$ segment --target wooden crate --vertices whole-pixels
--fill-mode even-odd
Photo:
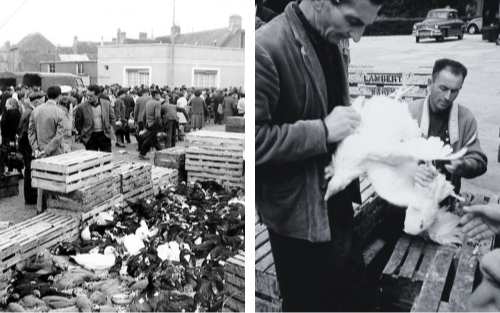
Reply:
[[[225,271],[224,275],[225,285],[225,290],[223,310],[225,312],[245,312],[245,251],[240,251],[239,253],[227,260],[224,266]]]
[[[0,230],[0,238],[2,238],[0,242],[0,272],[4,273],[11,267],[26,260],[37,252],[41,248],[49,248],[60,242],[67,240],[72,240],[78,236],[78,221],[70,217],[58,215],[46,212],[21,223],[13,225],[6,229]]]
[[[430,241],[426,241],[417,236],[410,236],[405,234],[400,238],[395,247],[394,251],[383,272],[380,283],[382,290],[380,307],[382,311],[397,311],[432,312],[445,311],[454,312],[465,311],[467,301],[473,289],[474,281],[479,278],[477,272],[478,258],[492,249],[492,238],[480,241],[479,254],[473,255],[474,247],[464,242],[462,247],[450,247],[442,246]],[[475,195],[471,197],[466,197],[467,201],[460,205],[481,204],[491,201],[498,203],[498,197],[489,198],[482,195]]]
[[[118,194],[107,200],[92,207],[91,210],[86,211],[64,210],[59,209],[55,208],[48,208],[47,212],[57,215],[62,216],[67,216],[72,218],[77,221],[78,221],[78,225],[91,224],[95,223],[95,219],[99,214],[101,212],[112,210],[114,206],[119,205],[123,205],[123,194]]]
[[[176,169],[185,169],[185,163],[186,149],[183,147],[173,147],[154,152],[154,165],[157,166]]]
[[[124,199],[129,198],[125,195],[131,192],[135,195],[134,191],[139,188],[151,182],[152,176],[151,178],[152,165],[148,163],[137,162],[124,162],[117,164],[113,165],[113,170],[114,176],[118,176],[120,179],[121,191],[124,195]]]
[[[10,197],[13,196],[17,196],[19,193],[19,184],[18,182],[19,176],[17,173],[11,172],[6,172],[8,173],[4,173],[4,177],[0,178],[0,198]]]
[[[47,196],[47,208],[58,209],[63,209],[73,211],[86,212],[93,209],[97,205],[116,196],[121,193],[120,177],[116,176],[112,176],[110,175],[90,186],[84,187],[67,194],[63,194],[55,192],[46,192]]]
[[[402,97],[406,101],[410,101],[424,98],[428,95],[427,87],[430,83],[431,75],[432,71],[425,69],[418,69],[414,71],[390,70],[386,70],[371,68],[365,68],[349,67],[349,86],[351,99],[355,99],[359,96],[364,96],[369,98],[375,95],[388,95],[392,93],[400,87],[404,85],[413,88]]]
[[[78,150],[70,153],[36,160],[32,161],[32,183],[33,187],[56,192],[67,193],[71,192],[83,187],[89,186],[109,175],[112,165],[112,154],[103,152]]]
[[[362,201],[362,205],[353,205],[354,211],[354,226],[355,232],[360,239],[360,243],[362,248],[366,266],[370,267],[386,246],[387,242],[385,239],[374,236],[387,212],[387,203],[378,197],[371,187],[371,184],[367,178],[361,177],[360,182]],[[259,218],[256,214],[255,237],[255,292],[256,298],[255,303],[257,312],[281,312],[281,305],[280,292],[278,283],[267,229],[265,226],[258,223]]]
[[[245,118],[243,117],[232,116],[227,118],[227,121],[225,126],[225,130],[226,132],[243,133],[245,132]]]
[[[155,196],[159,194],[161,188],[166,187],[170,185],[177,186],[179,182],[179,170],[176,169],[153,166],[152,173],[153,193]]]
[[[228,133],[209,131],[198,131],[190,134],[186,136],[186,169],[188,173],[188,181],[205,180],[216,180],[227,186],[244,188],[244,160],[243,156],[245,148],[245,138],[244,134]]]

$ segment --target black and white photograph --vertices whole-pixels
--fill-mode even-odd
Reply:
[[[500,207],[499,124],[500,72],[499,0],[423,1],[386,0],[257,0],[255,7],[255,312],[332,312],[429,312],[500,311]]]
[[[245,0],[150,0],[138,1],[13,0],[1,3],[0,16],[0,312],[245,312],[245,159],[245,92],[250,82],[245,79],[246,22],[253,26],[253,15],[245,7]]]

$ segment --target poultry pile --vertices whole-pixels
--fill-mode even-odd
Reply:
[[[72,242],[62,242],[50,250],[42,249],[32,260],[16,265],[9,278],[0,282],[0,311],[87,312],[108,312],[127,311],[132,312],[199,311],[221,311],[223,307],[224,279],[224,261],[244,249],[244,236],[245,218],[244,195],[242,189],[234,189],[229,192],[215,182],[207,181],[188,186],[184,182],[176,187],[163,188],[155,199],[128,202],[128,207],[117,206],[111,212],[101,212],[90,225],[82,225],[80,238]]]
[[[423,188],[415,184],[415,174],[420,162],[425,162],[427,166],[435,170],[432,164],[433,160],[453,160],[464,156],[467,151],[466,147],[454,153],[451,147],[445,144],[437,137],[424,138],[416,120],[413,119],[408,109],[408,104],[398,99],[405,93],[400,89],[394,98],[379,96],[373,97],[367,101],[362,97],[355,100],[352,106],[361,116],[361,122],[355,133],[347,137],[340,143],[333,157],[332,168],[327,170],[334,174],[327,187],[326,199],[343,189],[352,181],[365,173],[379,196],[393,204],[407,209],[404,231],[409,234],[427,236],[434,241],[444,245],[461,244],[461,233],[458,225],[459,217],[446,211],[446,208],[439,209],[439,202],[448,196],[460,197],[454,194],[452,184],[445,180],[445,176],[439,172],[429,187]]]

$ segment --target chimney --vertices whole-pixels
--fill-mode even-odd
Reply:
[[[147,32],[140,32],[139,35],[139,39],[142,40],[148,39],[147,38]]]
[[[243,49],[245,48],[245,32],[243,31],[241,32],[240,43],[240,48]]]
[[[7,51],[10,51],[10,41],[6,41],[5,44],[5,48],[6,46]]]
[[[78,47],[77,45],[78,41],[78,37],[76,36],[74,36],[73,45],[72,47],[73,51],[74,54],[78,54]]]
[[[114,42],[118,45],[120,44],[121,30],[122,29],[118,28],[117,33],[116,42]]]
[[[120,40],[121,44],[125,44],[126,42],[126,32],[121,32],[120,35]]]
[[[180,35],[180,26],[176,25],[175,25],[171,27],[171,38],[175,38],[176,36]]]
[[[101,36],[101,46],[104,46],[103,36]]]
[[[228,30],[231,32],[237,30],[242,29],[242,17],[238,15],[231,15],[229,19],[229,26]]]

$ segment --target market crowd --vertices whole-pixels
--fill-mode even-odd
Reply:
[[[159,150],[175,146],[179,130],[190,131],[200,130],[208,123],[225,124],[228,116],[244,116],[245,108],[245,95],[241,87],[217,88],[189,88],[185,86],[172,88],[159,86],[154,84],[150,86],[123,87],[117,84],[110,86],[91,85],[74,88],[67,86],[51,86],[44,92],[38,87],[28,87],[24,85],[3,87],[0,96],[0,178],[5,174],[6,169],[10,172],[16,170],[24,181],[24,195],[26,204],[37,204],[37,190],[31,187],[31,160],[38,158],[52,156],[70,152],[73,142],[81,142],[87,150],[111,152],[113,143],[119,148],[123,148],[132,143],[131,136],[136,138],[139,159],[148,160],[147,153],[153,148]]]

